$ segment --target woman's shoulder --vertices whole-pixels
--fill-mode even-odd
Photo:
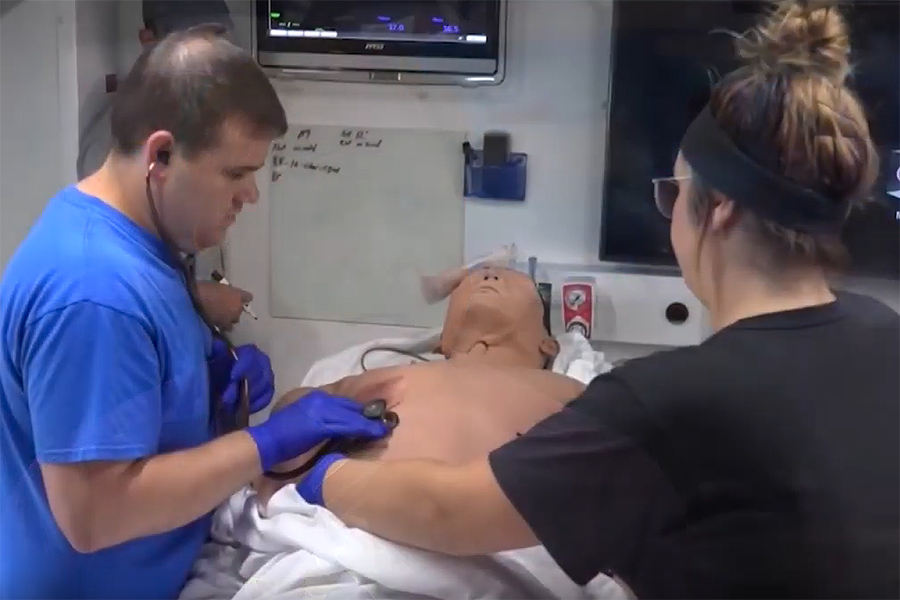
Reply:
[[[884,302],[872,296],[848,291],[840,291],[835,294],[845,316],[866,326],[883,327],[900,327],[900,314]]]
[[[709,359],[713,358],[717,355],[706,343],[695,345],[679,347],[662,350],[628,360],[618,365],[607,374],[612,379],[628,379],[635,377],[651,376],[656,380],[667,380],[671,378],[682,379],[684,375],[698,370],[706,370]]]
[[[718,344],[702,344],[675,348],[660,351],[625,362],[591,382],[585,394],[597,397],[608,397],[614,395],[627,404],[636,404],[641,412],[660,416],[664,414],[692,414],[695,410],[704,411],[711,399],[730,394],[732,386],[741,386],[746,379],[747,371],[753,366],[744,363],[726,348],[717,348]]]

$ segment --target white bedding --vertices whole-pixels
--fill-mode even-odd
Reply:
[[[398,545],[345,525],[328,510],[307,504],[290,485],[273,495],[263,517],[253,501],[254,493],[247,488],[231,497],[215,514],[211,542],[207,543],[180,598],[188,600],[235,598],[241,600],[264,598],[287,600],[318,598],[439,598],[629,598],[625,591],[609,578],[600,575],[584,589],[577,587],[558,567],[543,548],[538,547],[475,558],[455,558]],[[436,332],[413,339],[378,340],[350,348],[316,363],[305,378],[304,385],[320,385],[360,371],[359,359],[363,351],[374,345],[388,345],[425,353],[435,348]],[[552,369],[586,381],[610,368],[602,353],[594,351],[583,337],[576,334],[557,336],[562,349]],[[372,352],[365,361],[368,369],[411,361],[402,355]]]

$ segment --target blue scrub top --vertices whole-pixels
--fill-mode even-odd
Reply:
[[[199,445],[211,439],[207,358],[211,341],[210,332],[196,315],[178,272],[161,241],[100,200],[79,191],[73,185],[54,197],[12,258],[0,284],[0,522],[0,598],[176,598],[210,529],[210,515],[170,532],[125,543],[90,554],[77,553],[59,530],[49,509],[38,463],[66,463],[101,460],[131,460]]]

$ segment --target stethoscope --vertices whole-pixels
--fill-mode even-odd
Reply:
[[[190,254],[186,260],[181,259],[179,249],[164,229],[152,191],[151,176],[158,163],[151,163],[146,178],[146,191],[152,219],[155,227],[168,250],[172,255],[182,277],[191,302],[196,312],[215,337],[224,343],[228,351],[237,360],[235,347],[221,330],[211,322],[198,298],[195,273],[187,266],[192,258]],[[225,433],[245,428],[249,425],[249,384],[245,378],[241,382],[238,406],[233,416],[226,410],[220,397],[210,394],[210,416],[212,423],[220,432]],[[349,453],[368,444],[369,440],[350,438],[336,438],[328,441],[311,458],[298,468],[286,472],[268,471],[265,476],[280,480],[288,480],[300,476],[308,470],[324,455],[333,452]],[[381,420],[392,431],[400,421],[397,414],[387,409],[385,400],[378,399],[366,404],[362,413],[368,418]],[[157,156],[158,162],[164,165],[168,164],[170,154],[166,151],[160,151]]]
[[[152,221],[163,243],[172,255],[175,264],[184,280],[185,288],[194,309],[206,327],[210,329],[213,336],[222,342],[235,360],[238,358],[235,347],[228,338],[210,319],[199,300],[196,282],[196,273],[187,264],[193,260],[193,255],[188,255],[187,259],[181,259],[180,251],[163,226],[152,191],[151,177],[157,166],[157,161],[149,166],[146,178],[146,190]],[[221,434],[245,428],[249,425],[250,406],[249,397],[249,385],[246,379],[242,379],[239,391],[238,407],[233,414],[225,408],[221,398],[210,392],[210,415],[211,423]],[[164,150],[157,153],[158,164],[168,165],[170,154]]]

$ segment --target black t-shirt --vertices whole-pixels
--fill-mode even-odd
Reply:
[[[864,296],[839,293],[837,301],[825,305],[747,318],[723,329],[699,345],[635,359],[594,380],[580,397],[527,433],[490,454],[490,462],[499,485],[553,557],[575,582],[584,585],[600,572],[619,575],[639,598],[762,597],[898,597],[900,586],[900,316],[881,303]]]

